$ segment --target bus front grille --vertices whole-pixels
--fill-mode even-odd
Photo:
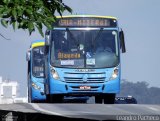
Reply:
[[[70,83],[103,83],[105,81],[106,77],[104,76],[107,74],[103,73],[86,73],[88,74],[84,73],[86,74],[82,73],[65,73],[64,80],[65,82]]]

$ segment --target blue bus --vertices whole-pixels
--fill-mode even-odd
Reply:
[[[117,20],[115,17],[106,16],[88,15],[72,15],[68,16],[57,17],[56,23],[53,23],[54,28],[51,30],[46,30],[45,37],[45,80],[44,91],[48,102],[57,103],[62,102],[64,96],[95,96],[95,103],[113,104],[115,102],[115,98],[116,94],[120,92],[121,63],[120,57],[120,53],[125,53],[126,51],[124,38],[124,34],[121,28],[119,28]]]
[[[37,40],[32,42],[30,48],[27,52],[26,57],[27,62],[28,60],[28,67],[27,71],[28,81],[28,102],[32,103],[35,102],[45,102],[46,98],[46,97],[44,93],[44,69],[43,71],[44,67],[44,49],[45,41],[43,40]]]

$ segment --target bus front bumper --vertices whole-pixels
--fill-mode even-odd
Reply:
[[[48,93],[53,94],[57,94],[72,95],[72,94],[75,95],[94,95],[104,93],[104,94],[107,93],[119,93],[120,89],[120,82],[117,78],[117,80],[108,81],[103,83],[67,83],[60,81],[56,80],[55,82],[55,80],[51,80],[50,85],[50,90],[49,88],[50,92]]]
[[[45,96],[44,92],[43,92],[40,90],[34,89],[32,86],[32,93],[31,98],[32,96],[31,100],[34,101],[41,101],[46,100],[46,96]]]

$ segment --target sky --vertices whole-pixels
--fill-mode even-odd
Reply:
[[[160,73],[160,46],[159,48],[160,42],[160,13],[159,15],[160,7],[160,0],[64,0],[64,3],[71,7],[73,10],[73,14],[89,14],[98,15],[113,16],[118,18],[119,23],[120,27],[124,30],[125,35],[125,39],[127,52],[122,54],[121,59],[122,64],[121,65],[122,70],[122,74],[121,78],[131,82],[137,83],[135,82],[140,81],[145,81],[150,85],[148,86],[160,87],[160,81],[159,77]],[[39,39],[43,39],[37,31],[30,36],[27,31],[21,30],[13,30],[12,27],[5,28],[0,25],[0,33],[11,40],[5,40],[0,35],[0,75],[3,79],[7,79],[19,82],[19,87],[20,95],[26,95],[27,89],[27,68],[26,55],[26,51],[29,47],[31,41]],[[70,13],[65,12],[64,15],[68,15]]]

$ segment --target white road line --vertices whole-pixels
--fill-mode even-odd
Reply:
[[[146,107],[152,110],[157,111],[159,112],[160,110],[156,108],[152,107]]]
[[[31,104],[32,107],[37,110],[48,113],[49,114],[61,116],[65,116],[59,113],[54,112],[40,108],[37,104]]]

